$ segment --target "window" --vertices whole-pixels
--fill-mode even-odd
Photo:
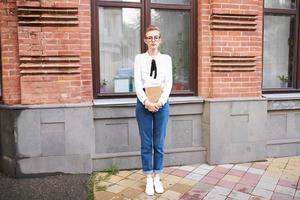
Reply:
[[[264,40],[263,63],[263,86],[264,92],[297,92],[300,88],[300,70],[299,63],[300,65],[299,46],[299,0],[264,0]]]
[[[1,46],[1,42],[0,44],[0,100],[2,100],[2,94],[3,92],[2,87],[3,89],[2,82],[2,57]],[[0,40],[1,41],[1,37]]]
[[[173,85],[172,94],[183,95],[195,95],[196,68],[195,47],[196,43],[195,32],[195,0],[176,0],[172,1],[166,0],[125,0],[121,1],[103,0],[93,0],[93,64],[94,94],[95,98],[101,97],[124,96],[135,96],[133,69],[135,55],[146,51],[146,46],[143,41],[144,30],[148,25],[153,24],[160,27],[162,35],[162,42],[160,48],[160,52],[168,54],[172,57],[173,67]]]

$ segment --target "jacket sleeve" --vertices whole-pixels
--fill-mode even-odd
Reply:
[[[147,101],[147,97],[143,89],[142,79],[141,68],[140,56],[138,54],[135,58],[134,67],[134,81],[136,93],[137,96],[141,103],[142,101],[143,105],[146,99]]]
[[[165,81],[163,91],[161,96],[159,100],[162,104],[163,106],[166,103],[170,95],[172,88],[173,82],[172,65],[172,61],[170,56],[167,56],[167,60],[166,64],[167,70],[165,76]]]

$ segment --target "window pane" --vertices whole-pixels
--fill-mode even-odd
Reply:
[[[160,27],[162,35],[162,43],[160,49],[162,53],[168,54],[172,57],[173,67],[173,90],[187,90],[191,89],[189,80],[190,72],[190,62],[189,57],[190,53],[189,44],[190,36],[189,38],[190,30],[190,13],[186,11],[169,11],[153,9],[151,11],[151,23],[159,27]]]
[[[140,53],[141,48],[140,44],[141,40],[140,35],[140,9],[130,8],[115,8],[99,7],[100,49],[100,93],[127,92],[134,91],[133,85],[133,74],[134,58],[136,54]]]
[[[295,24],[295,20],[294,16],[270,15],[265,15],[264,20],[264,41],[263,72],[263,88],[269,88],[292,87],[292,78],[294,58],[294,50],[293,52],[295,41],[294,30]]]
[[[151,3],[156,3],[171,4],[182,4],[189,5],[191,4],[191,0],[171,0],[173,1],[167,0],[151,0]]]
[[[265,0],[265,8],[271,8],[288,9],[295,9],[296,7],[296,0]]]
[[[140,0],[101,0],[104,1],[109,1],[122,2],[140,2]]]

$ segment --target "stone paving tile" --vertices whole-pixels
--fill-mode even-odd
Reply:
[[[168,176],[163,180],[162,181],[165,188],[166,189],[167,189],[171,187],[177,183],[181,180],[183,179],[180,177],[175,176],[171,175],[170,175]]]
[[[253,190],[252,194],[258,196],[268,199],[270,199],[273,194],[273,192],[262,188],[257,187]]]
[[[247,163],[242,163],[239,165],[243,166],[248,167],[248,168],[252,166],[253,163],[251,162]]]
[[[157,200],[169,200],[169,199],[162,197],[158,197]]]
[[[245,171],[235,170],[237,169],[232,169],[226,174],[230,175],[242,177],[246,172]]]
[[[230,169],[235,165],[231,164],[224,164],[220,165],[217,166],[221,167],[226,168],[229,169]]]
[[[196,188],[195,188],[191,190],[184,195],[183,195],[181,199],[184,200],[197,200],[202,199],[207,195],[208,191],[204,191],[200,189]]]
[[[198,168],[200,168],[210,170],[214,169],[216,166],[212,165],[205,164],[201,164]]]
[[[269,166],[267,164],[255,163],[252,165],[252,168],[260,169],[264,170]]]
[[[185,178],[179,181],[178,183],[192,186],[196,185],[198,182],[198,181],[190,179],[187,177],[185,177]]]
[[[212,177],[206,176],[205,177],[201,179],[201,182],[213,185],[217,183],[219,180],[220,179]]]
[[[261,175],[264,174],[265,171],[261,169],[251,168],[253,167],[249,168],[247,172],[250,173],[257,174]]]
[[[236,183],[240,181],[241,178],[237,176],[227,175],[226,175],[221,179],[224,180],[234,182]]]
[[[295,196],[294,195],[296,191],[294,188],[285,187],[283,186],[277,185],[275,191],[277,193],[286,194],[291,196]]]
[[[169,174],[170,173],[176,169],[170,167],[166,167],[165,169],[164,167],[163,173]]]
[[[240,179],[239,184],[241,184],[254,187],[255,186],[256,186],[259,180],[254,180],[246,178],[241,178],[241,181]]]
[[[248,199],[251,200],[265,200],[265,198],[257,196],[252,196]]]
[[[218,166],[216,167],[211,171],[221,173],[223,174],[225,174],[231,169],[227,168],[226,168]]]
[[[193,187],[196,188],[202,191],[209,192],[215,187],[213,185],[200,182],[198,183]]]
[[[130,175],[126,177],[127,179],[136,180],[137,181],[142,179],[146,176],[138,173],[132,173],[134,174],[130,174]]]
[[[242,178],[244,178],[255,181],[259,181],[260,180],[262,176],[257,174],[247,173],[246,172]]]
[[[124,198],[116,194],[110,192],[104,191],[100,191],[98,192],[94,192],[94,198],[98,200],[98,199],[101,200],[123,200]]]
[[[297,181],[288,181],[280,178],[278,182],[278,186],[279,185],[292,188],[296,189],[297,185]]]
[[[132,188],[128,188],[119,193],[120,196],[130,198],[128,199],[133,199],[138,196],[138,195],[142,193],[140,190],[137,190]]]
[[[126,187],[118,185],[113,185],[109,187],[105,190],[108,192],[115,193],[116,194],[122,191],[122,190],[126,189]]]
[[[226,188],[233,189],[235,187],[236,183],[234,182],[229,181],[225,180],[221,180],[216,184],[219,186],[225,187]]]
[[[136,182],[132,185],[128,186],[131,188],[136,189],[142,191],[146,190],[145,189],[146,183],[138,181],[139,182]]]
[[[217,172],[212,170],[212,171],[207,174],[207,176],[212,177],[219,179],[223,178],[225,174],[223,173]]]
[[[245,193],[251,194],[252,190],[253,192],[254,187],[251,186],[238,183],[235,187],[234,190]]]
[[[190,173],[188,171],[180,170],[182,169],[177,169],[175,170],[169,174],[181,177],[184,177]]]
[[[126,177],[134,172],[132,171],[121,171],[117,174],[119,175],[117,176]]]
[[[249,199],[251,195],[244,193],[243,193],[239,191],[234,190],[230,193],[229,197],[234,198],[232,199],[243,200],[247,200]]]
[[[260,183],[257,184],[257,187],[265,189],[270,191],[274,191],[276,187],[276,184],[272,184],[260,182]]]
[[[211,192],[207,194],[204,198],[204,200],[225,200],[226,198],[226,196],[220,195],[221,194],[211,193]]]
[[[185,178],[191,179],[196,181],[200,181],[204,176],[205,175],[202,175],[194,173],[189,173],[191,174],[188,174]]]
[[[271,200],[293,200],[293,197],[285,194],[282,194],[274,192],[271,198]]]
[[[182,195],[181,193],[170,190],[168,190],[164,192],[160,197],[165,198],[171,200],[179,200]]]
[[[194,170],[196,167],[188,165],[189,166],[181,166],[179,169],[190,172]]]
[[[240,165],[236,165],[231,169],[234,169],[242,171],[247,171],[249,167]]]
[[[267,171],[264,173],[264,176],[276,177],[279,178],[280,177],[282,173],[281,172]]]
[[[215,187],[209,192],[211,193],[220,194],[218,195],[228,196],[230,193],[231,191],[232,190],[224,187],[217,186],[213,186]]]
[[[128,187],[134,184],[136,181],[127,179],[125,179],[121,180],[119,183],[118,181],[118,185],[119,185],[123,186]]]
[[[285,200],[287,199],[300,200],[300,156],[295,157],[290,157],[269,159],[265,162],[244,163],[235,165],[231,164],[212,166],[206,164],[202,164],[173,167],[166,167],[161,175],[161,178],[165,188],[165,193],[152,196],[148,196],[144,193],[146,181],[146,177],[141,170],[125,170],[116,175],[111,176],[104,181],[101,181],[100,176],[104,176],[108,173],[101,173],[97,175],[98,179],[94,186],[94,194],[95,200],[110,200],[114,199],[133,200],[147,199],[166,200],[190,200],[211,199],[215,200],[222,199],[227,199],[244,200],[242,199],[259,200],[267,199],[276,200]],[[107,186],[106,191],[95,191],[98,186]]]
[[[110,176],[106,181],[108,182],[115,183],[116,183],[124,179],[125,178],[115,175]]]
[[[192,172],[194,173],[203,175],[207,175],[211,170],[207,169],[204,169],[199,167],[197,168]]]
[[[169,190],[170,190],[183,194],[191,190],[192,188],[192,186],[187,185],[178,183],[169,188]]]
[[[154,196],[149,196],[145,193],[141,193],[141,194],[135,197],[135,200],[155,200],[159,197],[152,195]],[[101,200],[103,199],[98,199]]]
[[[296,190],[294,197],[295,195],[295,197],[299,197],[300,199],[300,190]]]

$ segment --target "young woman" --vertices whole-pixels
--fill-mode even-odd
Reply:
[[[172,86],[172,63],[170,55],[161,54],[158,49],[161,42],[161,34],[158,27],[150,25],[146,30],[144,38],[144,41],[148,48],[147,52],[136,55],[135,60],[134,69],[135,87],[137,96],[136,117],[139,129],[141,144],[141,152],[142,168],[147,177],[147,180],[145,192],[149,195],[154,195],[154,191],[158,193],[163,193],[164,189],[159,176],[163,169],[164,151],[164,143],[166,134],[169,115],[169,105],[168,100]],[[149,87],[155,87],[160,86],[161,90],[161,94],[159,98],[156,102],[151,102],[144,91]],[[152,150],[154,150],[154,154],[152,154]]]

